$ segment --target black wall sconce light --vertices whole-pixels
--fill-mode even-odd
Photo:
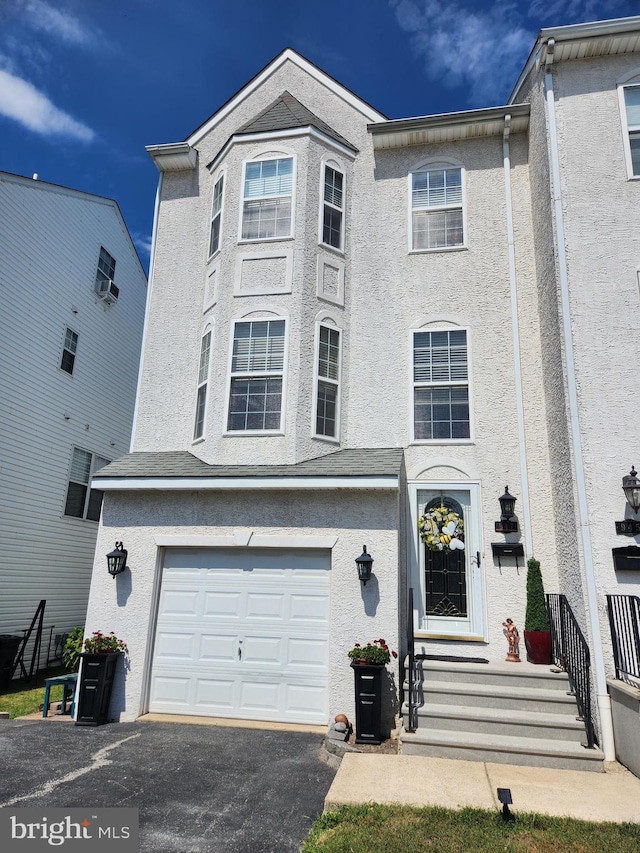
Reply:
[[[634,466],[632,466],[630,473],[622,477],[622,487],[627,501],[637,516],[640,505],[640,481]],[[615,523],[617,535],[624,535],[631,536],[640,535],[640,519],[626,519]]]
[[[361,555],[355,559],[358,572],[359,580],[365,585],[371,577],[373,560],[370,554],[367,553],[367,546],[363,544],[363,551]]]
[[[128,551],[123,548],[123,544],[121,541],[115,543],[115,549],[107,554],[108,570],[109,574],[114,578],[125,570]]]
[[[515,503],[517,498],[509,493],[508,486],[505,486],[505,493],[499,499],[501,510],[501,516],[500,520],[495,522],[495,531],[499,533],[513,533],[518,531],[518,522],[513,518],[515,514]]]

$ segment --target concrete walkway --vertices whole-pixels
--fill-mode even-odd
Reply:
[[[640,780],[617,763],[606,763],[604,773],[573,771],[412,756],[346,753],[325,799],[325,810],[335,809],[341,805],[371,802],[421,806],[434,805],[451,808],[473,807],[499,810],[501,806],[497,798],[497,788],[510,788],[513,800],[512,812],[535,812],[595,821],[640,822]]]

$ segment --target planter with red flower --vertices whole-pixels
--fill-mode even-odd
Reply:
[[[112,633],[106,634],[96,630],[89,638],[85,639],[83,646],[84,651],[80,655],[82,662],[78,693],[78,711],[75,725],[83,726],[97,726],[108,722],[108,715],[113,683],[117,666],[120,659],[127,650],[126,644]]]
[[[397,652],[391,650],[384,639],[381,638],[365,645],[357,643],[348,653],[354,673],[356,720],[356,743],[380,744],[382,740],[382,676],[386,666],[392,658],[397,658]]]

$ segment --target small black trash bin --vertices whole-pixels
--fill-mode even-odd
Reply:
[[[9,685],[11,681],[13,668],[13,664],[23,637],[18,635],[0,634],[0,691],[5,690]]]

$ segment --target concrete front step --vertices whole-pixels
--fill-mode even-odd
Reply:
[[[564,714],[570,716],[576,716],[575,697],[559,690],[550,690],[532,687],[506,686],[490,684],[437,681],[426,681],[420,686],[424,704],[439,704],[502,709],[507,717],[510,710],[533,711],[545,713]]]
[[[403,732],[401,738],[401,749],[403,754],[464,760],[564,769],[603,772],[604,754],[598,749],[587,749],[579,744],[568,741],[551,741],[502,735],[419,729],[414,733]]]
[[[416,660],[416,666],[421,673],[419,680],[426,682],[455,680],[460,683],[494,684],[524,687],[534,686],[546,689],[557,689],[565,692],[569,690],[568,674],[550,666],[540,666],[522,662],[520,664],[508,663],[476,664],[472,663],[454,663],[442,661]]]

